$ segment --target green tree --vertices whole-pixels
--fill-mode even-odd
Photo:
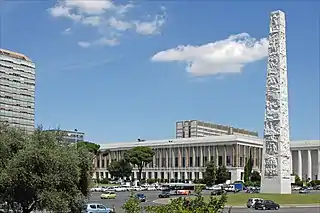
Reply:
[[[261,176],[259,172],[257,171],[253,171],[251,174],[251,176],[250,181],[255,182],[260,182],[261,180]]]
[[[211,161],[207,164],[206,169],[203,175],[204,177],[203,179],[205,184],[208,186],[210,186],[214,185],[215,181],[216,181],[217,169],[214,161]]]
[[[252,158],[251,151],[250,152],[249,159],[248,159],[244,168],[244,182],[246,182],[250,181],[250,178],[252,173],[253,165],[254,163]]]
[[[129,162],[128,162],[124,159],[119,160],[121,161],[114,161],[109,165],[107,169],[111,175],[112,176],[118,178],[130,177],[132,173],[132,167]]]
[[[131,193],[128,200],[123,204],[122,208],[125,212],[126,213],[141,213],[142,209],[141,204],[140,206],[140,201],[136,198],[134,192],[131,192]]]
[[[217,170],[216,177],[216,183],[219,184],[225,183],[229,178],[229,173],[225,166],[221,165],[223,166],[219,166]]]
[[[80,158],[81,154],[72,146],[65,144],[60,138],[58,133],[54,131],[44,131],[40,128],[36,129],[33,134],[29,135],[22,131],[2,125],[0,127],[0,148],[1,156],[9,157],[7,159],[1,158],[0,177],[0,193],[2,201],[6,201],[9,205],[18,204],[22,209],[22,213],[28,213],[36,209],[60,212],[66,212],[79,209],[85,200],[85,196],[79,188],[81,176],[81,169],[78,162],[89,164],[91,159]]]
[[[138,167],[138,180],[141,181],[141,176],[143,168],[151,162],[152,162],[154,154],[155,154],[153,150],[149,147],[143,146],[137,146],[127,151],[124,156],[125,160]]]

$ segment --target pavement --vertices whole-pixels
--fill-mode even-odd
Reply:
[[[101,192],[93,192],[91,198],[90,197],[90,202],[95,202],[103,204],[108,207],[113,207],[113,205],[116,209],[116,213],[124,213],[123,209],[121,207],[126,201],[129,198],[130,192],[118,192],[117,194],[117,198],[108,200],[106,199],[100,199]],[[320,213],[320,206],[316,207],[317,206],[303,205],[281,205],[281,208],[277,211],[275,212],[280,213]],[[147,198],[147,201],[143,203],[142,202],[142,206],[147,206],[162,205],[167,203],[171,199],[165,198],[159,199],[158,197],[159,191],[145,191],[140,193],[144,193]],[[232,213],[238,213],[257,212],[261,212],[261,210],[259,210],[249,209],[243,206],[233,206],[232,209]],[[203,190],[203,195],[210,194],[210,192],[204,191]],[[228,208],[227,206],[225,212],[227,212]]]

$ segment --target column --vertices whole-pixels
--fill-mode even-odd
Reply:
[[[183,148],[185,149],[185,166],[186,168],[189,167],[189,148],[187,147]]]
[[[224,160],[223,165],[227,166],[227,149],[225,144],[224,146]]]
[[[210,145],[207,147],[208,151],[207,154],[208,152],[208,162],[211,162],[211,146]]]
[[[155,154],[153,156],[153,168],[156,168],[156,161],[157,149],[154,150]]]
[[[317,179],[320,180],[320,149],[316,150],[318,151],[318,170]]]
[[[174,169],[176,164],[175,161],[175,148],[172,148],[172,166]]]
[[[169,153],[168,155],[169,149],[167,148],[165,152],[167,153],[165,153],[166,157],[166,167],[169,168]]]
[[[290,163],[290,175],[294,174],[293,173],[293,163],[292,154],[293,156],[292,151],[290,151],[291,158]]]
[[[162,153],[163,149],[160,148],[159,151],[159,168],[162,168],[166,165],[162,165],[164,164],[162,163],[163,161],[162,157]]]
[[[181,149],[183,148],[179,147],[178,148],[178,167],[181,167],[182,165],[182,156]]]
[[[218,165],[219,161],[219,155],[218,146],[214,146],[215,150],[215,162],[216,166],[219,166],[219,163]]]
[[[308,150],[308,179],[309,177],[311,181],[312,179],[312,163],[311,150]]]
[[[236,148],[236,167],[237,167],[241,166],[239,165],[240,155],[239,150],[239,146],[237,143]]]
[[[193,167],[197,166],[195,165],[196,163],[196,156],[195,147],[192,147],[193,156],[192,157],[193,163]]]
[[[301,150],[298,150],[298,175],[301,180],[302,180],[303,176],[302,178],[302,157]]]
[[[204,166],[203,159],[203,146],[200,146],[200,167],[203,167]]]

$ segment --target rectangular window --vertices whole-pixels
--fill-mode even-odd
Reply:
[[[182,159],[182,167],[186,167],[186,160],[184,156]]]
[[[193,167],[193,157],[189,157],[189,166],[192,167]]]
[[[178,157],[175,157],[175,167],[178,167]]]
[[[218,165],[221,166],[222,166],[223,158],[222,156],[218,156]]]

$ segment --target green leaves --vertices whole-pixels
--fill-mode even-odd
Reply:
[[[15,129],[0,125],[0,150],[1,154],[0,175],[0,198],[10,204],[17,203],[23,208],[24,212],[30,212],[36,208],[50,210],[58,212],[67,212],[71,210],[74,212],[84,201],[88,193],[89,182],[91,179],[92,163],[92,159],[87,149],[77,149],[73,146],[64,143],[60,139],[60,135],[58,131],[44,131],[39,127],[31,136],[27,134]]]
[[[138,180],[141,180],[141,174],[142,170],[145,166],[151,162],[152,162],[154,154],[155,154],[152,148],[144,146],[137,146],[127,151],[124,156],[125,160],[130,163],[137,166],[139,170]]]
[[[131,176],[132,172],[132,165],[131,167],[130,163],[123,159],[119,160],[121,161],[114,161],[108,166],[108,170],[110,174],[114,177],[120,178],[129,177]]]
[[[217,178],[217,169],[214,161],[210,161],[212,162],[207,163],[207,166],[205,172],[203,173],[204,179],[204,181],[207,186],[211,186],[214,185],[215,182]]]

